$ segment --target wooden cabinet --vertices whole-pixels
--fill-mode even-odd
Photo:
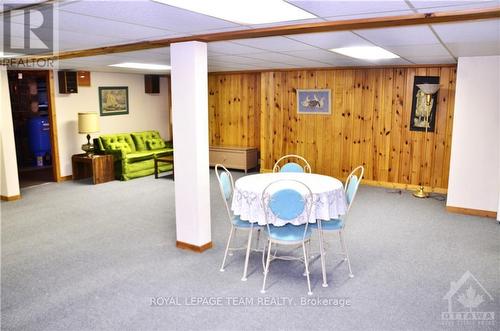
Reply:
[[[115,175],[114,170],[114,159],[112,155],[94,155],[91,157],[89,157],[85,154],[77,154],[72,156],[72,165],[73,179],[75,180],[87,178],[91,176],[93,180],[93,184],[97,184],[106,182],[114,180]]]
[[[222,164],[227,168],[244,170],[246,174],[248,170],[251,169],[256,168],[258,164],[258,152],[257,148],[253,147],[231,147],[215,146],[211,146],[209,150],[209,160],[210,166],[214,166],[217,164]]]

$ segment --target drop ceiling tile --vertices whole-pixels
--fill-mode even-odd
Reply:
[[[324,49],[328,49],[335,48],[351,46],[368,46],[372,45],[371,43],[350,32],[346,31],[342,31],[338,32],[331,32],[315,33],[307,34],[291,35],[287,37],[310,45]]]
[[[373,29],[359,30],[353,31],[356,33],[377,45],[382,47],[387,46],[401,46],[408,45],[431,44],[437,44],[439,41],[428,26],[421,25],[419,26],[397,27],[393,28]]]
[[[58,41],[58,46],[60,50],[74,50],[92,48],[103,46],[115,45],[125,43],[127,40],[106,36],[101,36],[91,35],[83,33],[70,32],[66,31],[60,31],[57,39]]]
[[[267,53],[249,54],[248,53],[247,57],[258,59],[266,61],[284,63],[288,63],[294,60],[298,60],[300,58],[298,58],[281,53],[269,52],[265,52]]]
[[[445,43],[450,50],[456,57],[475,56],[481,56],[500,55],[500,43],[482,42],[475,42],[477,43],[469,42],[463,43]]]
[[[410,0],[410,3],[416,8],[418,12],[423,13],[431,11],[454,11],[459,10],[484,8],[494,6],[498,6],[498,1],[487,0],[483,1],[468,1],[464,0],[452,1],[442,1],[416,0]]]
[[[496,43],[500,42],[500,19],[489,20],[469,22],[438,24],[431,25],[443,42],[448,43],[475,42],[491,42]]]
[[[407,59],[412,62],[416,64],[449,64],[456,63],[456,60],[450,56],[429,56],[427,57],[408,57]]]
[[[208,58],[208,63],[215,63],[213,62],[226,63],[244,64],[253,65],[263,65],[267,62],[266,61],[258,59],[251,58],[239,56],[224,55],[221,55],[217,56],[213,56]]]
[[[298,66],[317,67],[321,67],[326,65],[318,61],[308,60],[308,59],[291,56],[283,53],[279,53],[269,52],[270,53],[251,54],[247,56],[250,57],[260,59],[266,61],[294,65]]]
[[[306,59],[308,60],[317,61],[329,64],[333,64],[335,65],[341,62],[346,61],[350,61],[348,57],[339,54],[324,50],[320,49],[314,49],[316,50],[295,51],[283,52],[283,54]]]
[[[300,58],[296,58],[292,60],[281,61],[277,61],[277,62],[287,64],[296,65],[302,67],[308,67],[312,68],[317,67],[324,67],[329,64],[318,61],[314,61]]]
[[[59,31],[66,31],[81,32],[85,26],[85,31],[87,34],[94,35],[109,36],[127,40],[144,39],[148,39],[154,37],[159,39],[175,35],[178,33],[172,31],[133,24],[126,23],[108,20],[103,18],[93,17],[84,15],[80,15],[68,12],[61,11],[58,16],[59,22]]]
[[[209,54],[212,53],[216,53],[228,55],[251,54],[256,53],[260,53],[264,52],[263,50],[234,43],[227,41],[222,41],[220,42],[212,42],[208,43],[208,50]]]
[[[339,16],[325,17],[324,19],[328,21],[340,21],[344,20],[363,19],[368,18],[385,17],[394,16],[407,15],[414,14],[414,11],[410,10],[402,10],[400,11],[395,11],[385,12],[377,13],[379,12],[371,13],[365,13],[359,14],[345,15]]]
[[[393,11],[408,10],[410,9],[404,0],[382,1],[318,1],[296,0],[292,0],[287,2],[289,2],[300,8],[301,8],[319,17],[328,17],[348,15],[357,15],[373,13],[380,13]]]
[[[279,26],[289,25],[296,24],[300,24],[315,23],[324,22],[324,19],[320,18],[310,18],[312,19],[299,20],[291,21],[287,21],[271,23],[249,25],[246,25],[250,28],[261,28]]]
[[[153,49],[136,51],[131,52],[127,52],[116,54],[123,57],[138,59],[159,59],[166,60],[166,61],[170,60],[170,52],[169,47],[165,48],[157,48]]]
[[[449,52],[446,49],[442,44],[421,44],[419,45],[415,45],[393,46],[385,46],[385,49],[398,55],[406,58],[411,57],[439,56],[449,56]]]
[[[95,71],[95,70],[100,67],[96,65],[90,65],[90,63],[86,62],[82,62],[71,60],[63,60],[59,61],[55,61],[55,67],[62,70],[68,69],[66,70],[76,70],[74,69],[82,70],[86,70]]]
[[[397,58],[393,59],[388,59],[372,61],[362,61],[363,65],[366,66],[381,66],[400,65],[411,65],[412,63],[404,59],[400,58]]]
[[[261,49],[264,51],[281,51],[304,50],[313,49],[313,47],[305,44],[298,41],[283,37],[275,37],[255,38],[245,39],[233,40],[233,42],[238,44],[252,47]]]
[[[217,71],[225,71],[232,70],[230,71],[239,70],[253,70],[254,67],[249,65],[242,64],[228,63],[215,63],[213,64],[209,64],[208,67],[209,71],[214,71],[213,68],[217,68]]]
[[[73,61],[81,63],[88,63],[94,65],[107,65],[122,62],[124,62],[122,57],[118,55],[114,54],[112,55],[103,55],[87,57],[83,57],[67,60],[69,61]]]
[[[238,24],[174,7],[151,1],[79,1],[66,5],[62,10],[79,14],[86,15],[150,27],[178,32],[189,33],[193,31],[199,31],[213,29],[217,29],[240,26]]]

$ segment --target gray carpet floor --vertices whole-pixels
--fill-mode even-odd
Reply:
[[[443,202],[435,199],[417,200],[407,192],[395,194],[381,188],[361,187],[347,223],[346,236],[355,277],[350,279],[345,265],[337,255],[329,254],[327,260],[329,288],[322,288],[320,262],[313,262],[311,275],[314,297],[330,299],[330,305],[303,304],[308,297],[303,268],[299,262],[276,261],[271,264],[267,294],[260,293],[262,279],[261,254],[253,253],[250,260],[250,275],[247,282],[241,282],[244,252],[235,252],[223,273],[219,271],[229,227],[212,170],[211,184],[212,235],[214,248],[200,254],[175,248],[174,188],[171,178],[155,179],[151,176],[126,182],[116,181],[94,186],[88,180],[47,184],[22,190],[23,200],[1,204],[1,325],[4,330],[329,330],[401,330],[498,329],[500,322],[500,227],[495,220],[447,213]],[[495,312],[495,325],[447,325],[441,318],[441,313],[447,311],[447,301],[442,299],[450,289],[450,282],[458,280],[466,271],[470,271],[495,300],[483,295],[484,303],[475,310]],[[330,236],[329,252],[339,251],[338,236]],[[243,173],[233,172],[238,178]]]

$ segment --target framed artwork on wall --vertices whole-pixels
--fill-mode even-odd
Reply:
[[[100,114],[101,116],[120,115],[129,113],[128,97],[128,87],[99,87],[99,96]]]
[[[297,89],[297,112],[300,114],[318,114],[327,115],[331,114],[331,89]]]
[[[411,115],[410,124],[410,131],[426,131],[426,127],[428,132],[434,132],[435,129],[436,113],[437,96],[438,92],[434,93],[429,100],[421,89],[416,85],[425,84],[439,84],[439,76],[415,76],[414,79]]]

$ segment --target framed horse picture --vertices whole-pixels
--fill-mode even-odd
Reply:
[[[312,114],[327,115],[331,114],[331,89],[297,89],[297,112],[300,114]]]

